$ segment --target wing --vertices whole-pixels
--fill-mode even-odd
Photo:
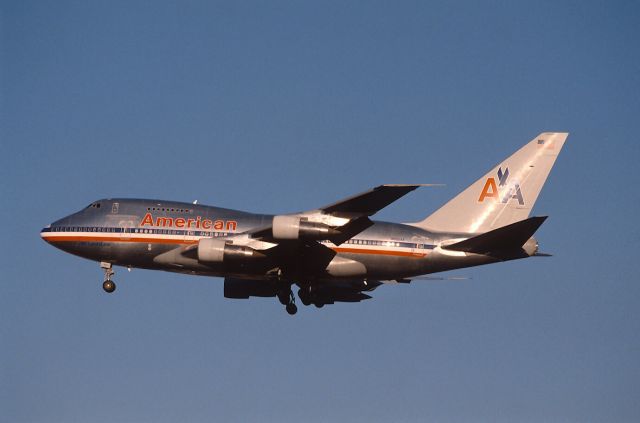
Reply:
[[[353,280],[351,281],[342,281],[337,283],[327,282],[315,285],[313,289],[313,294],[307,294],[309,290],[308,286],[300,285],[299,295],[301,300],[305,305],[314,304],[319,307],[328,304],[333,304],[337,302],[358,302],[373,298],[364,292],[371,292],[383,283],[376,281],[369,281],[364,286],[362,280]],[[225,298],[236,299],[247,299],[251,297],[276,297],[282,288],[276,280],[252,280],[227,277],[224,281],[224,294]]]
[[[409,185],[392,185],[391,184],[378,186],[372,189],[339,201],[321,208],[323,212],[334,216],[352,218],[366,216],[371,216],[380,210],[412,191],[423,185],[419,184]]]
[[[279,296],[280,301],[285,305],[287,298],[287,294],[280,298],[287,285],[276,281],[294,282],[300,285],[300,299],[306,304],[312,303],[318,306],[340,302],[357,302],[371,298],[365,291],[372,291],[383,282],[364,279],[342,280],[323,280],[329,266],[336,256],[336,251],[320,241],[330,240],[334,245],[339,245],[373,225],[370,216],[420,186],[416,185],[383,185],[318,209],[294,214],[274,216],[271,224],[217,242],[225,242],[225,248],[247,247],[260,253],[265,269],[264,277],[255,280],[233,277],[226,277],[224,290],[226,298],[247,298],[253,296]]]
[[[433,186],[437,184],[423,184],[397,185],[382,185],[315,210],[291,215],[275,216],[272,224],[247,232],[251,238],[269,242],[277,242],[291,239],[306,239],[312,241],[329,240],[336,245],[341,244],[373,225],[369,217],[405,195],[421,186]],[[293,235],[297,234],[298,238]]]

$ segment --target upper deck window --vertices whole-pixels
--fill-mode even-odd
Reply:
[[[184,214],[193,214],[193,210],[192,209],[172,208],[150,207],[146,207],[147,211],[151,212],[156,211],[170,212]]]

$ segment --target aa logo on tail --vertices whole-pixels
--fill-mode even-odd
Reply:
[[[500,201],[505,204],[509,202],[512,199],[516,199],[520,205],[525,205],[519,184],[516,180],[508,184],[509,172],[508,166],[503,173],[501,166],[497,173],[497,183],[495,177],[489,177],[486,181],[479,198],[478,202],[484,202],[486,198],[496,202]]]

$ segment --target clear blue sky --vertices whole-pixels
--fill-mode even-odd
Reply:
[[[640,8],[637,2],[554,1],[532,2],[243,2],[18,1],[1,3],[1,153],[0,422],[350,421],[579,422],[637,421],[640,417],[640,284],[638,280],[640,120]],[[536,205],[536,213],[551,216],[537,234],[543,248],[555,257],[520,261],[454,272],[474,279],[454,282],[423,282],[379,288],[370,302],[303,309],[292,319],[275,300],[225,301],[221,280],[139,270],[117,272],[118,292],[104,295],[99,265],[53,249],[40,240],[39,228],[100,198],[117,196],[174,199],[270,213],[314,208],[381,183],[447,183],[445,188],[422,188],[381,212],[380,220],[409,221],[421,219],[541,131],[569,131],[571,135]]]

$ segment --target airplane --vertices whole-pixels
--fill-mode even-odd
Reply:
[[[529,216],[542,187],[569,133],[549,132],[540,134],[422,221],[411,223],[394,223],[370,220],[372,215],[422,185],[418,184],[386,184],[315,210],[279,215],[258,214],[185,202],[119,198],[98,200],[81,210],[42,228],[41,236],[46,242],[64,251],[99,263],[104,272],[103,290],[110,294],[116,289],[113,266],[148,269],[224,278],[224,294],[225,298],[276,297],[291,316],[297,312],[296,299],[291,288],[297,285],[299,298],[304,305],[320,307],[337,302],[357,302],[372,298],[367,294],[384,284],[406,283],[433,273],[547,254],[540,253],[538,243],[533,235],[548,216]]]

